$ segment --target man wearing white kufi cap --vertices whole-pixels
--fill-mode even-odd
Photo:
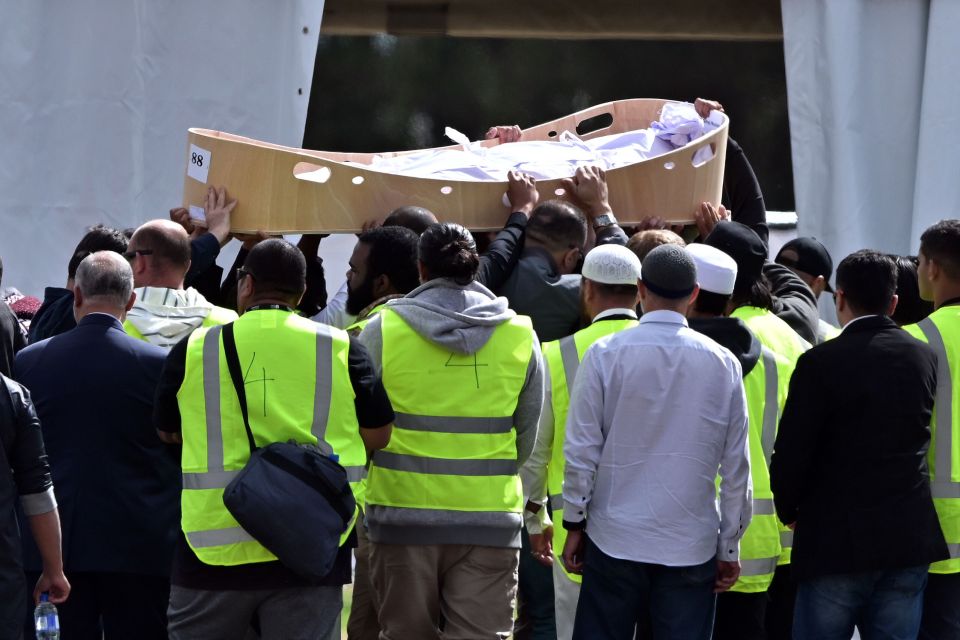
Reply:
[[[789,360],[764,347],[741,320],[726,316],[737,275],[737,263],[720,249],[701,243],[686,247],[696,264],[700,294],[687,311],[689,326],[711,338],[731,351],[741,363],[749,417],[749,441],[753,489],[753,518],[741,541],[741,575],[731,590],[718,596],[713,640],[767,637],[765,622],[767,591],[773,579],[780,553],[780,527],[773,509],[768,468],[780,412],[786,399],[788,383],[793,367]]]
[[[543,352],[548,374],[544,404],[539,430],[534,450],[521,472],[527,504],[524,516],[531,539],[532,554],[542,563],[553,567],[557,640],[570,640],[582,577],[566,572],[560,559],[566,535],[561,527],[553,528],[546,516],[545,501],[549,498],[555,520],[562,519],[563,502],[561,492],[564,468],[563,448],[564,430],[570,395],[577,368],[588,347],[601,337],[637,325],[638,282],[641,275],[641,262],[633,252],[621,245],[600,245],[587,254],[582,269],[581,301],[585,315],[591,319],[591,325],[569,336],[543,345]]]

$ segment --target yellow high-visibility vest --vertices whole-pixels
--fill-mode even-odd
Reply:
[[[638,320],[628,319],[606,320],[602,319],[579,331],[556,341],[543,343],[544,361],[548,369],[551,383],[551,400],[554,427],[550,460],[548,464],[548,499],[552,509],[555,523],[553,542],[555,560],[570,580],[581,584],[582,576],[566,572],[561,557],[567,534],[561,524],[563,509],[562,487],[565,464],[563,449],[566,420],[569,408],[570,396],[578,367],[588,348],[600,338],[638,325]]]
[[[960,305],[948,305],[936,310],[925,319],[916,324],[903,327],[911,334],[930,345],[938,355],[938,369],[936,399],[931,424],[931,443],[927,454],[933,500],[950,554],[950,559],[931,564],[930,572],[940,574],[960,573],[960,404],[957,400],[957,391],[960,387]]]
[[[534,335],[529,317],[518,316],[496,327],[487,343],[477,353],[466,355],[448,351],[417,333],[404,319],[388,307],[381,311],[383,382],[397,416],[389,445],[372,457],[367,487],[366,504],[387,507],[455,511],[521,513],[523,507],[513,418],[532,357]]]
[[[765,347],[761,347],[761,358],[744,379],[749,423],[748,438],[753,489],[753,515],[740,544],[741,575],[731,590],[745,593],[762,592],[769,588],[782,553],[780,530],[781,526],[775,511],[772,491],[770,485],[769,466],[776,436],[779,418],[786,400],[790,378],[794,367],[790,361]]]
[[[358,504],[362,504],[362,481],[365,475],[366,451],[360,436],[348,366],[349,338],[344,331],[304,319],[289,311],[268,309],[248,311],[234,323],[236,345],[244,377],[250,426],[258,446],[293,440],[302,444],[314,444],[336,456],[346,470]],[[250,452],[239,402],[228,368],[222,342],[222,326],[194,330],[188,341],[184,381],[177,395],[182,425],[182,466],[181,526],[188,544],[202,562],[212,565],[238,565],[276,560],[275,556],[250,536],[223,505],[223,490],[248,461]],[[344,542],[352,527],[340,539]]]
[[[767,309],[750,306],[742,306],[733,311],[730,315],[743,321],[763,345],[775,353],[785,358],[789,362],[791,373],[799,357],[812,346],[798,334],[784,321]],[[794,532],[780,522],[780,535],[781,551],[779,564],[784,565],[790,562]],[[783,384],[789,384],[789,380],[784,380]]]

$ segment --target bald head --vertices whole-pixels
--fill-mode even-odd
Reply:
[[[102,312],[121,318],[133,303],[133,274],[129,263],[118,253],[111,251],[98,251],[83,259],[77,269],[75,280],[75,313],[78,319],[91,312]]]
[[[391,212],[385,219],[382,226],[398,226],[407,228],[420,235],[430,226],[438,222],[436,216],[430,211],[422,207],[414,206],[402,206]]]
[[[128,255],[132,255],[131,260],[136,287],[150,286],[183,289],[183,279],[189,269],[191,261],[191,248],[189,236],[182,226],[170,220],[158,219],[149,221],[137,228],[130,240],[128,248]]]

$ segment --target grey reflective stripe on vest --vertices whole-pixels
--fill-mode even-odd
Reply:
[[[794,533],[791,529],[787,531],[781,531],[780,535],[780,539],[781,547],[786,548],[791,548],[793,543],[793,539]]]
[[[182,476],[183,489],[194,490],[225,489],[230,482],[239,474],[239,471],[214,471],[203,473],[183,473]]]
[[[775,572],[779,558],[775,557],[768,558],[740,560],[741,570],[740,577],[751,577],[771,574]]]
[[[219,337],[223,327],[218,325],[212,328],[204,335],[202,349],[202,372],[206,427],[207,471],[212,472],[223,471],[223,445],[221,431],[220,390],[221,392],[219,358],[220,352]]]
[[[575,378],[580,362],[575,340],[574,335],[570,335],[559,340],[559,346],[565,377],[568,393],[568,397],[572,399],[573,386]]]
[[[563,510],[564,506],[564,502],[562,494],[551,494],[548,499],[551,509],[555,512]]]
[[[947,545],[951,560],[953,559],[960,558],[960,543],[948,543]]]
[[[509,433],[513,428],[513,417],[500,417],[496,418],[484,417],[464,417],[416,415],[396,412],[394,426],[408,430],[430,432],[467,434],[496,434]]]
[[[367,470],[366,466],[345,466],[348,482],[358,482],[367,477]]]
[[[325,455],[333,454],[333,448],[324,440],[332,401],[332,379],[333,375],[332,338],[331,329],[325,325],[318,323],[316,329],[316,377],[314,399],[313,423],[311,427],[311,433],[317,438],[318,446]]]
[[[775,356],[768,348],[762,346],[762,357],[764,368],[764,406],[761,436],[761,443],[768,469],[770,464],[775,442],[779,410],[778,399],[779,382]]]
[[[486,476],[517,475],[517,465],[516,460],[500,459],[447,459],[416,456],[395,453],[381,450],[374,454],[372,464],[378,467],[391,470],[427,474],[465,476]]]
[[[255,542],[254,538],[240,526],[228,528],[202,531],[187,532],[185,535],[192,548],[200,548],[213,547],[248,542]]]
[[[765,498],[761,499],[753,499],[753,516],[764,515],[771,515],[775,514],[774,500],[770,498]]]
[[[946,347],[941,334],[934,322],[928,317],[918,323],[931,348],[936,352],[938,359],[938,369],[936,399],[935,466],[934,480],[931,484],[931,491],[934,498],[960,498],[960,484],[952,481],[953,402],[952,391],[952,379]]]

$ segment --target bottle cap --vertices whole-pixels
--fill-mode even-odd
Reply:
[[[40,596],[40,602],[48,602],[49,598],[49,596],[48,592],[42,592]]]

